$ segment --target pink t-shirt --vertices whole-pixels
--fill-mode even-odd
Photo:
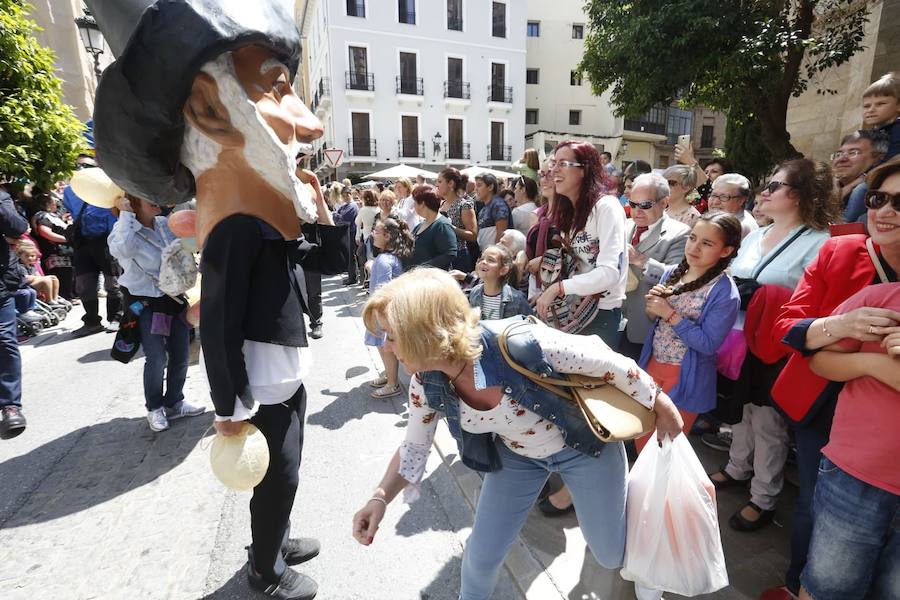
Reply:
[[[900,454],[900,436],[896,430],[900,420],[900,393],[872,377],[867,376],[848,381],[839,394],[829,442],[823,449],[823,453],[838,467],[860,480],[894,494],[900,494],[900,469],[897,461]],[[833,315],[844,314],[860,307],[877,307],[900,311],[900,282],[866,286],[835,309]],[[838,343],[843,348],[859,352],[886,353],[880,342],[862,342],[845,338]],[[896,368],[900,368],[900,359],[896,359]]]

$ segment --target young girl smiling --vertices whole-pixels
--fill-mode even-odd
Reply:
[[[509,281],[516,281],[518,277],[512,254],[504,245],[495,244],[486,247],[476,264],[475,272],[481,282],[470,290],[469,299],[470,305],[481,310],[481,319],[500,319],[520,315],[531,315],[532,310],[524,294],[510,285]]]
[[[679,265],[663,274],[662,283],[655,286],[647,296],[646,312],[656,319],[648,334],[639,363],[670,396],[684,419],[684,432],[689,431],[697,415],[712,409],[716,402],[716,353],[736,320],[741,302],[735,283],[725,271],[736,254],[741,242],[741,224],[733,215],[723,213],[704,215],[693,225],[685,250],[685,257]],[[639,451],[650,437],[646,436],[636,441]]]

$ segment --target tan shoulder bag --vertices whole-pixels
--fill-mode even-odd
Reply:
[[[633,398],[600,378],[574,374],[564,374],[562,379],[544,377],[523,367],[513,360],[509,353],[507,339],[512,329],[530,322],[534,324],[540,323],[535,317],[529,317],[528,321],[522,321],[509,325],[498,338],[498,343],[501,353],[508,364],[515,370],[542,388],[578,406],[587,424],[595,436],[603,442],[623,441],[637,438],[655,429],[656,413],[645,407]]]

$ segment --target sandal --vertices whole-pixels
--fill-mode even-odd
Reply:
[[[370,397],[377,399],[384,399],[401,395],[403,390],[399,384],[396,384],[392,386],[386,385],[370,393]]]
[[[379,377],[369,382],[369,386],[375,388],[379,388],[383,387],[387,385],[388,381],[386,377]]]
[[[716,490],[747,484],[749,480],[742,480],[736,479],[729,474],[724,468],[708,475]],[[722,476],[725,480],[717,480],[713,478],[715,476]]]
[[[729,524],[734,530],[748,532],[759,530],[773,520],[775,514],[775,510],[764,510],[751,501],[732,515],[729,520]],[[758,514],[757,518],[753,520],[749,520],[741,514],[744,509],[748,507]]]

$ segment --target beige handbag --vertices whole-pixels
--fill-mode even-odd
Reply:
[[[510,324],[498,338],[499,348],[504,358],[512,368],[546,390],[577,405],[590,429],[598,439],[604,442],[624,441],[637,438],[655,429],[656,417],[655,412],[647,408],[631,397],[614,386],[606,383],[603,379],[575,374],[564,374],[562,379],[544,377],[525,368],[514,361],[508,352],[507,339],[513,329],[531,323],[536,324],[540,322],[532,316],[528,320]]]

